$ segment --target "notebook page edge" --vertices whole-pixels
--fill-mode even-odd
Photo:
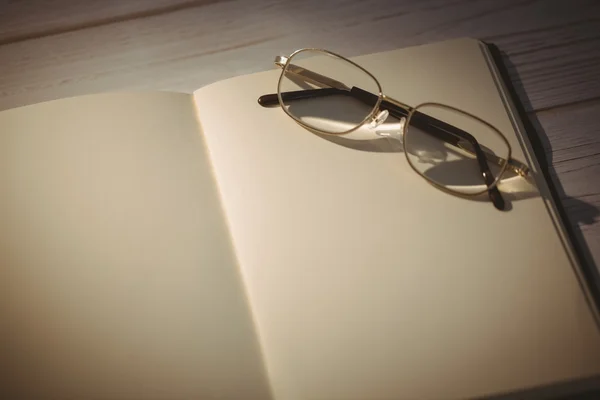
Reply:
[[[501,61],[499,57],[500,50],[494,47],[493,43],[487,43],[479,40],[479,45],[494,79],[497,88],[511,122],[523,149],[528,162],[536,174],[536,187],[544,192],[544,203],[552,220],[573,268],[581,284],[581,288],[585,295],[596,322],[600,324],[600,309],[599,284],[597,278],[597,272],[592,260],[588,260],[593,265],[587,265],[584,256],[578,252],[578,246],[568,229],[566,225],[568,221],[561,207],[557,202],[559,200],[550,186],[553,185],[547,172],[547,166],[543,166],[534,149],[530,135],[540,135],[532,128],[526,129],[524,120],[527,116],[515,93],[511,93],[510,84],[506,82],[503,66],[497,64]],[[586,272],[583,268],[591,268],[592,272]],[[529,133],[529,129],[534,131]]]

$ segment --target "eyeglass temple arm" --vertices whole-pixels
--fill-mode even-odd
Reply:
[[[305,82],[311,83],[322,88],[335,88],[348,91],[351,89],[343,83],[327,76],[325,76],[305,68],[292,64],[288,64],[288,57],[279,56],[275,58],[275,64],[282,69],[285,67],[285,74],[293,75],[299,78]]]
[[[336,88],[321,88],[317,89],[312,89],[295,91],[285,92],[281,93],[283,101],[291,101],[315,98],[318,97],[324,97],[334,95],[352,95],[349,91]],[[261,95],[258,99],[259,104],[264,107],[271,107],[278,106],[279,102],[277,93]]]

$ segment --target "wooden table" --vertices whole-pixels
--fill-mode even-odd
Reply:
[[[322,47],[350,56],[466,36],[478,38],[496,44],[505,55],[504,61],[520,99],[544,144],[552,175],[578,242],[591,266],[600,266],[600,64],[600,0],[422,0],[336,0],[332,1],[232,0],[0,0],[0,110],[47,100],[96,92],[132,89],[170,90],[188,92],[220,79],[272,68],[273,55],[286,54],[299,47]]]

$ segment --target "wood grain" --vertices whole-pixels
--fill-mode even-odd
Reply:
[[[488,37],[487,39],[498,46],[506,53],[505,62],[509,69],[513,82],[518,89],[521,99],[529,109],[541,110],[558,106],[600,98],[600,19],[588,19],[580,21],[548,28],[536,29],[512,34]]]
[[[497,42],[508,55],[514,80],[529,109],[547,108],[598,97],[598,80],[598,69],[592,67],[600,61],[600,41],[588,39],[595,21],[589,21],[591,15],[600,15],[600,2],[580,0],[567,3],[563,1],[472,1],[466,0],[452,1],[430,0],[421,2],[384,0],[378,1],[337,0],[325,3],[317,0],[297,1],[235,1],[213,3],[158,15],[97,26],[0,46],[1,73],[0,78],[0,109],[47,100],[89,93],[126,89],[154,89],[190,92],[197,88],[220,79],[270,68],[273,55],[310,45],[329,48],[349,56],[463,36],[472,36]],[[562,38],[554,47],[536,55],[532,53],[541,40],[553,41],[555,37]],[[115,14],[116,5],[108,3],[101,15]],[[579,23],[588,24],[573,33],[568,27]],[[553,57],[553,54],[564,54],[576,49],[574,57]],[[567,77],[578,81],[563,82]],[[576,74],[566,75],[572,69]]]
[[[596,101],[565,108],[538,112],[530,116],[543,140],[554,183],[559,189],[563,206],[567,211],[571,225],[581,232],[593,262],[596,266],[600,266],[600,178],[600,127],[597,122],[600,111],[600,101]]]
[[[23,0],[21,1],[6,1],[0,2],[0,45],[31,39],[99,26],[157,15],[213,3],[220,0],[126,0],[97,0],[85,1],[59,0]]]

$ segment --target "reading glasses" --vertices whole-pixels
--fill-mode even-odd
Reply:
[[[288,57],[277,56],[274,63],[283,70],[278,80],[277,93],[264,95],[257,100],[264,108],[280,105],[284,112],[304,128],[317,133],[329,135],[345,135],[354,139],[366,140],[381,137],[388,137],[400,140],[407,160],[412,169],[436,187],[444,191],[461,196],[476,196],[487,192],[489,199],[498,210],[505,210],[505,202],[497,186],[502,177],[508,174],[528,177],[529,167],[511,158],[511,147],[506,137],[492,125],[476,116],[451,106],[433,102],[428,102],[412,107],[383,94],[380,83],[370,72],[347,58],[323,49],[306,48],[295,51]]]

